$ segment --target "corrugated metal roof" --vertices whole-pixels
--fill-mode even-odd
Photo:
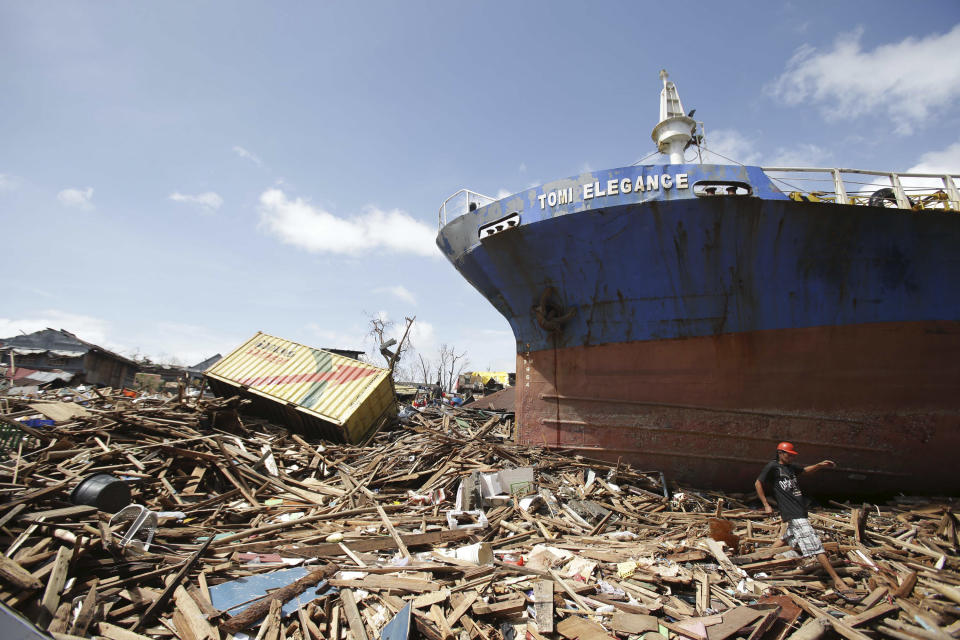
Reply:
[[[42,384],[59,380],[69,382],[75,375],[74,373],[70,373],[59,371],[55,372],[39,371],[26,376],[28,379]]]
[[[65,372],[60,370],[48,371],[42,371],[21,367],[16,367],[14,371],[13,380],[18,381],[26,381],[43,384],[57,380],[70,381],[75,377],[76,372]],[[9,379],[9,367],[0,367],[0,377]]]
[[[75,335],[62,329],[58,330],[48,328],[37,332],[0,339],[0,349],[7,350],[11,348],[33,350],[29,353],[40,353],[49,351],[70,357],[83,355],[92,350],[133,366],[137,366],[136,362],[92,343],[86,342]]]
[[[386,381],[389,387],[389,370],[259,332],[255,336],[242,345],[205,372],[206,376],[237,386],[286,404],[294,404],[307,411],[337,425],[344,425],[359,406]]]
[[[23,356],[28,355],[32,355],[48,353],[55,356],[66,357],[81,357],[85,355],[87,351],[48,350],[46,349],[22,348],[14,348],[10,349],[14,354]]]

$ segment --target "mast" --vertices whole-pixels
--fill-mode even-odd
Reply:
[[[684,164],[683,152],[690,143],[696,127],[696,120],[686,115],[675,84],[668,80],[668,74],[665,70],[661,70],[659,76],[663,83],[663,88],[660,95],[660,121],[654,128],[652,132],[652,138],[657,144],[659,151],[666,155],[670,155],[670,164]]]

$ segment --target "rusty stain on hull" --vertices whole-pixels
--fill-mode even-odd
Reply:
[[[806,460],[836,459],[838,468],[809,478],[810,489],[840,494],[906,490],[946,494],[960,492],[960,482],[948,461],[960,443],[960,323],[939,321],[799,328],[681,339],[541,350],[518,355],[518,419],[521,442],[580,451],[588,457],[628,462],[645,469],[657,469],[692,485],[746,492],[780,440],[793,440]]]

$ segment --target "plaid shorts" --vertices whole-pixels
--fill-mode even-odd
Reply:
[[[825,552],[820,539],[812,527],[808,519],[804,518],[798,518],[788,522],[786,532],[783,538],[787,544],[797,549],[802,557],[807,557],[816,555]]]

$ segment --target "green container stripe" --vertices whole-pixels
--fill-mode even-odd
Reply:
[[[315,382],[310,386],[299,404],[306,407],[311,408],[318,403],[323,394],[328,383],[329,382],[325,380]],[[316,350],[310,350],[315,361],[318,372],[328,372],[332,370],[332,356],[329,352],[325,352]]]

